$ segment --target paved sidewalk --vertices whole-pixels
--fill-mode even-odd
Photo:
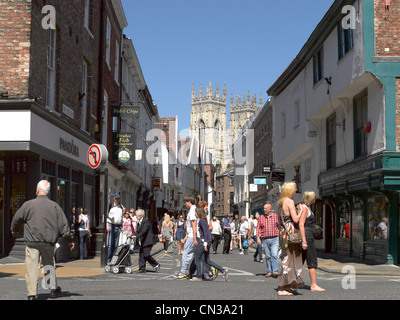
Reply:
[[[85,260],[73,260],[63,263],[57,263],[57,278],[91,277],[101,275],[105,273],[105,269],[101,267],[101,257],[93,257]],[[0,259],[0,279],[6,277],[24,277],[26,273],[25,260],[13,257],[7,257]],[[153,246],[152,255],[157,255],[164,251],[163,243],[157,243]],[[133,266],[137,265],[139,253],[135,253],[131,257],[132,264]]]
[[[357,276],[379,276],[400,277],[400,267],[395,265],[378,264],[372,261],[362,260],[355,258],[348,257],[330,254],[318,253],[318,267],[320,271],[322,271],[334,274],[340,274],[345,275],[349,272],[342,269],[346,266],[353,266]]]
[[[370,261],[363,261],[359,259],[328,254],[318,254],[319,267],[319,271],[335,274],[347,275],[348,271],[342,269],[347,266],[353,266],[357,276],[375,276],[400,277],[400,267],[391,265],[375,264]],[[100,257],[96,257],[85,260],[74,260],[64,263],[57,263],[57,277],[61,278],[76,277],[86,277],[102,275],[105,271],[100,265]],[[11,257],[0,258],[0,278],[5,277],[23,277],[26,272],[24,260]],[[152,255],[162,254],[164,249],[162,243],[156,243],[153,248]],[[131,256],[133,266],[137,266],[138,252]],[[254,252],[254,248],[250,248],[249,253]]]

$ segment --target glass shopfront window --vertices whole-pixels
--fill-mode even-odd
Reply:
[[[377,196],[368,198],[367,212],[368,222],[368,231],[367,240],[387,240],[388,238],[389,223],[388,216],[388,208],[389,202],[385,196]]]
[[[350,237],[351,227],[350,222],[351,224],[350,217],[350,206],[347,201],[343,201],[338,207],[339,221],[336,232],[336,250],[338,254],[345,254],[345,255],[350,253]]]

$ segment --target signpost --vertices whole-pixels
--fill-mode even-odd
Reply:
[[[89,149],[87,155],[88,164],[92,169],[97,170],[101,170],[106,166],[108,159],[109,154],[107,148],[103,145],[93,144]],[[106,265],[107,255],[108,250],[106,242],[107,237],[106,222],[108,213],[107,209],[108,201],[108,168],[105,168],[104,171],[99,173],[104,175],[104,200],[103,217],[104,221],[103,232],[103,239],[101,251],[101,267],[104,267]]]

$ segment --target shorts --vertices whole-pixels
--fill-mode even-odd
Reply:
[[[307,239],[307,250],[302,249],[302,257],[303,265],[306,260],[308,269],[317,269],[318,267],[317,253],[314,239]]]

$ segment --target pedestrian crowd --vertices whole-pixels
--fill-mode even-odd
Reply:
[[[256,249],[253,258],[255,262],[266,262],[266,278],[278,278],[278,296],[293,296],[293,290],[304,286],[303,264],[307,262],[311,283],[311,291],[326,291],[317,285],[316,274],[318,263],[315,243],[316,219],[310,207],[315,203],[316,195],[311,191],[304,192],[302,203],[295,205],[293,198],[296,192],[296,183],[288,182],[283,184],[276,214],[269,203],[265,203],[262,214],[257,213],[249,218],[226,215],[221,223],[216,217],[208,216],[208,202],[201,201],[196,204],[193,196],[186,196],[183,201],[188,213],[185,218],[185,211],[178,213],[176,221],[174,216],[164,215],[163,219],[154,223],[147,218],[144,209],[127,209],[120,203],[120,194],[115,194],[109,208],[106,224],[108,250],[107,261],[110,265],[117,248],[121,246],[129,246],[129,252],[133,254],[135,245],[139,245],[139,273],[146,273],[146,263],[150,264],[157,273],[160,269],[160,265],[150,253],[156,241],[162,241],[164,245],[164,253],[168,254],[168,246],[173,242],[178,249],[178,255],[182,256],[181,269],[175,278],[195,281],[214,280],[219,271],[228,281],[228,269],[219,265],[211,260],[210,253],[217,254],[219,245],[223,243],[222,254],[229,254],[238,249],[240,255],[247,255],[249,245],[253,244]],[[91,235],[88,212],[85,208],[73,209],[73,224],[70,226],[61,207],[48,198],[50,183],[46,181],[39,181],[36,192],[37,198],[24,203],[14,216],[11,225],[12,236],[16,237],[21,226],[24,225],[24,236],[26,244],[26,256],[28,299],[34,300],[36,296],[38,277],[38,263],[55,268],[55,252],[59,238],[64,238],[72,250],[74,246],[73,233],[79,237],[79,259],[87,259],[87,242]],[[62,291],[55,280],[51,282],[51,297],[54,298]],[[278,271],[278,262],[281,258],[281,267]]]

